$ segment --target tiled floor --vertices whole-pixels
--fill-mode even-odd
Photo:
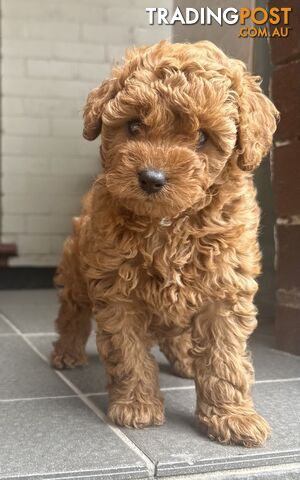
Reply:
[[[269,421],[273,429],[272,437],[264,448],[246,449],[241,447],[223,446],[209,440],[201,434],[194,421],[195,395],[193,382],[174,376],[163,355],[156,351],[161,373],[160,380],[165,400],[167,423],[160,427],[151,427],[144,430],[120,429],[111,424],[106,417],[107,400],[104,373],[97,356],[94,336],[88,342],[89,366],[83,369],[56,372],[49,367],[48,359],[54,337],[53,322],[57,308],[55,291],[1,291],[0,296],[0,419],[1,426],[0,443],[0,479],[87,479],[121,480],[154,478],[189,478],[207,480],[217,479],[228,480],[234,479],[249,480],[268,479],[295,480],[300,478],[300,358],[277,351],[273,347],[272,334],[258,332],[250,343],[256,370],[256,383],[254,387],[254,397],[257,408]]]

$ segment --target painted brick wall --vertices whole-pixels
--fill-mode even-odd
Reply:
[[[281,114],[281,118],[275,139],[275,145],[272,162],[273,180],[277,218],[275,235],[276,239],[277,299],[276,312],[276,321],[277,343],[279,348],[300,355],[300,189],[300,166],[299,162],[300,144],[300,120],[299,97],[300,75],[300,6],[298,0],[289,0],[289,6],[293,9],[290,26],[292,30],[286,39],[271,39],[272,59],[274,66],[272,82],[272,92],[274,101]],[[280,6],[278,1],[270,1],[269,6]]]
[[[209,40],[213,42],[222,49],[225,53],[234,58],[238,58],[245,62],[251,70],[253,57],[253,39],[248,38],[239,39],[238,34],[240,27],[239,22],[235,25],[226,25],[225,23],[221,26],[216,23],[209,25],[201,25],[197,24],[191,25],[183,25],[178,22],[174,26],[174,40],[181,42],[187,41],[194,42],[202,40]],[[219,0],[177,0],[176,5],[183,9],[190,7],[198,9],[208,6],[215,11],[220,7],[224,8],[227,3],[231,7],[240,8],[241,4],[241,0],[232,0],[229,2],[222,2]],[[257,0],[243,0],[242,7],[253,8]]]
[[[131,44],[149,44],[171,36],[170,27],[149,26],[145,8],[151,6],[151,2],[142,0],[2,0],[2,108],[2,185],[2,242],[16,242],[20,257],[11,260],[10,265],[56,265],[64,237],[69,232],[71,216],[79,212],[81,195],[87,190],[99,168],[97,142],[89,143],[82,139],[82,107],[89,90],[109,75],[111,64],[121,59],[124,49]],[[155,6],[171,7],[172,0],[155,2]]]

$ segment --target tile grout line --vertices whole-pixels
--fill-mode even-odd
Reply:
[[[275,472],[286,473],[292,472],[299,473],[300,465],[299,461],[287,464],[277,464],[264,466],[252,467],[248,467],[240,469],[235,469],[235,468],[223,471],[213,471],[202,473],[191,474],[191,476],[184,475],[168,476],[164,476],[160,477],[160,480],[188,480],[189,478],[195,480],[205,479],[208,480],[220,480],[224,479],[227,480],[231,474],[231,480],[235,479],[238,480],[241,478],[246,479],[250,478],[254,478],[253,474],[257,478],[257,474],[266,473],[271,473]],[[247,477],[243,476],[247,474]],[[272,478],[269,475],[268,478]],[[287,480],[287,477],[284,478]]]
[[[5,333],[0,335],[5,336],[16,335],[21,336],[26,343],[45,361],[49,364],[47,358],[42,355],[39,351],[27,338],[29,336],[51,336],[58,335],[54,332],[42,333],[43,332],[33,333],[24,333],[15,326],[4,314],[0,312],[0,316],[7,325],[12,328],[15,333]],[[300,381],[300,377],[292,377],[288,378],[274,379],[256,380],[253,384],[275,383]],[[196,387],[193,385],[186,386],[162,387],[159,389],[162,391],[185,390],[193,389]],[[86,396],[97,395],[105,394],[106,392],[85,393],[81,393]],[[55,370],[58,374],[57,370]]]
[[[62,395],[54,396],[32,397],[25,397],[4,399],[0,399],[0,403],[14,402],[21,401],[29,401],[57,399],[76,398],[80,395],[75,394],[73,395]],[[254,383],[258,384],[278,383],[291,382],[296,382],[300,381],[300,377],[290,377],[292,378],[283,379],[265,380],[261,380]],[[161,387],[159,391],[166,392],[171,391],[192,390],[196,389],[194,385],[188,385],[190,386],[166,387]],[[82,392],[85,397],[91,397],[106,396],[109,394],[105,391],[106,392],[90,392],[86,393]],[[46,360],[43,358],[44,362]]]
[[[33,337],[44,336],[58,336],[56,332],[27,332],[29,333],[24,333],[25,336]]]
[[[75,394],[72,395],[62,395],[54,396],[34,397],[24,397],[4,399],[0,399],[0,404],[3,403],[17,402],[22,401],[20,402],[27,401],[34,401],[60,399],[76,398],[79,396]]]
[[[43,474],[22,474],[22,476],[11,476],[1,477],[1,479],[8,480],[17,480],[21,478],[21,480],[26,480],[24,479],[33,480],[77,480],[86,479],[88,480],[95,477],[98,480],[104,480],[104,477],[111,480],[112,476],[111,477],[111,472],[106,473],[101,471],[101,479],[99,476],[99,471],[94,473],[83,471],[77,472],[79,471],[71,471],[69,472],[52,472],[49,477],[47,473]],[[125,471],[126,474],[137,473],[137,470],[130,470]],[[149,476],[146,480],[152,480]],[[60,476],[63,474],[65,476]]]
[[[258,380],[254,382],[254,386],[256,384],[263,384],[274,383],[278,383],[293,382],[300,381],[300,377],[289,377],[291,378],[274,379]]]
[[[52,396],[32,397],[20,397],[16,398],[0,399],[0,403],[16,402],[21,401],[32,401],[39,400],[37,401],[44,400],[58,399],[73,398],[77,398],[78,396],[79,395],[74,393],[73,395],[56,395]],[[107,392],[97,392],[93,393],[84,393],[82,394],[86,397],[97,396],[107,396]]]
[[[80,389],[79,389],[60,372],[61,371],[54,370],[57,376],[61,378],[77,396],[90,410],[92,410],[95,415],[102,420],[102,422],[110,428],[114,433],[117,436],[133,451],[143,460],[146,465],[148,469],[148,472],[153,478],[155,474],[155,465],[146,454],[117,427],[111,423],[103,411],[92,403],[84,394]],[[20,336],[29,347],[44,361],[49,365],[49,363],[47,359],[30,341],[7,317],[0,313],[0,316],[7,325]]]
[[[18,334],[13,332],[9,333],[10,332],[6,332],[4,333],[0,333],[0,338],[4,337],[17,336]]]

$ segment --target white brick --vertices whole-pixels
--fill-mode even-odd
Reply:
[[[77,75],[77,64],[69,62],[52,60],[30,60],[30,58],[27,62],[27,69],[29,77],[44,77],[48,78],[52,77],[55,78],[76,79]]]
[[[79,25],[70,23],[53,21],[51,22],[28,22],[27,26],[28,28],[27,34],[29,38],[41,40],[70,41],[79,39]]]
[[[4,214],[2,220],[2,230],[4,231],[8,234],[15,233],[24,233],[25,229],[26,219],[24,215],[8,215]]]
[[[56,117],[68,117],[72,118],[77,117],[82,119],[82,110],[84,102],[84,97],[80,100],[75,98],[70,99],[32,98],[28,99],[24,98],[23,100],[20,100],[23,106],[24,112],[27,116],[28,115],[35,117],[44,117],[49,118]]]
[[[33,157],[33,156],[29,157],[27,161],[27,165],[28,173],[38,175],[44,174],[48,174],[50,171],[50,162],[48,158],[46,157],[44,152],[41,152],[41,156],[37,157]]]
[[[20,255],[29,254],[46,254],[51,253],[51,239],[46,235],[21,234],[18,237],[18,251]]]
[[[23,21],[19,19],[18,20],[14,19],[6,19],[3,23],[2,21],[1,30],[2,28],[1,34],[2,38],[7,39],[15,38],[19,39],[23,39],[27,37],[27,35],[26,22]]]
[[[58,252],[63,252],[63,247],[66,236],[66,235],[51,235],[50,240],[50,252],[54,254]],[[65,233],[67,234],[71,231],[70,230]]]
[[[172,34],[171,26],[150,26],[147,28],[134,28],[133,36],[134,40],[134,44],[138,46],[143,45],[151,45],[165,39],[171,40]]]
[[[53,58],[58,59],[66,59],[80,61],[89,61],[93,62],[97,64],[103,62],[105,57],[104,54],[104,45],[97,44],[93,43],[78,43],[71,42],[67,43],[52,43],[53,53]]]
[[[94,142],[90,142],[81,137],[80,140],[78,138],[77,149],[77,155],[79,156],[83,156],[84,158],[89,155],[94,156],[96,155],[99,156],[99,143],[100,145],[99,139]]]
[[[2,140],[2,151],[3,155],[10,155],[15,156],[24,154],[26,157],[31,155],[36,156],[40,155],[47,156],[52,155],[52,157],[57,156],[61,158],[65,156],[84,156],[90,154],[95,154],[99,151],[95,143],[88,142],[82,138],[74,139],[67,138],[41,137],[37,137],[33,140],[28,137],[22,137],[3,135]]]
[[[44,255],[46,254],[36,255],[19,255],[18,257],[14,257],[9,260],[9,266],[38,266],[42,267],[47,266],[56,266],[58,263],[61,255],[60,252],[55,254],[50,254]]]
[[[24,195],[9,194],[3,195],[2,202],[2,210],[7,214],[24,214],[31,213],[29,214],[38,213],[46,213],[50,212],[51,208],[51,198],[40,195],[35,196],[31,195]]]
[[[116,45],[122,45],[130,42],[131,36],[129,29],[125,29],[119,26],[103,25],[90,25],[84,24],[82,30],[83,40],[91,42],[102,43],[108,43]]]
[[[50,213],[57,214],[69,214],[70,216],[79,215],[81,208],[81,199],[79,195],[73,196],[64,195],[66,196],[61,196],[55,195],[51,200],[51,204],[49,207],[50,209]]]
[[[51,195],[48,191],[46,195],[34,194],[26,195],[21,195],[11,194],[3,195],[2,202],[2,209],[7,214],[50,214],[69,215],[71,216],[79,214],[81,209],[81,195]]]
[[[56,19],[60,20],[62,18],[66,21],[78,21],[87,20],[97,22],[101,22],[103,17],[103,8],[98,8],[95,1],[95,5],[87,5],[88,2],[69,0],[53,0],[49,1],[45,0],[26,0],[26,2],[18,0],[9,0],[4,3],[3,10],[3,14],[4,18],[12,18],[49,19]]]
[[[23,174],[28,173],[27,165],[27,161],[21,156],[13,156],[3,155],[2,158],[2,167],[3,175],[5,174],[9,174],[16,173]]]
[[[15,155],[13,156],[24,154],[25,156],[30,155],[38,155],[44,150],[45,151],[50,149],[53,143],[51,139],[35,139],[34,143],[32,140],[25,137],[20,137],[9,135],[2,135],[2,153],[5,155]]]
[[[78,63],[77,67],[77,74],[79,79],[84,81],[89,80],[93,81],[97,84],[102,82],[101,81],[110,76],[111,72],[111,66],[109,63],[105,64],[100,64],[82,63]]]
[[[168,9],[169,11],[170,9],[172,10],[173,5],[173,1],[171,0],[132,0],[133,4],[134,5],[142,9],[146,9],[148,7],[163,7]]]
[[[1,48],[2,52],[2,55],[4,59],[8,57],[11,58],[40,58],[42,59],[51,58],[53,54],[53,45],[49,42],[39,41],[39,42],[27,39],[23,40],[19,40],[14,38],[8,39],[3,39]]]
[[[123,6],[125,2],[129,9],[133,3],[133,0],[93,0],[91,1],[95,2],[100,5],[100,4],[106,7],[109,5],[110,6]]]
[[[107,45],[107,54],[106,52],[108,62],[113,64],[123,62],[123,59],[125,55],[125,50],[127,49],[123,46],[113,45]]]
[[[104,59],[104,45],[92,43],[81,43],[72,41],[66,42],[58,42],[54,40],[50,42],[44,41],[37,41],[26,39],[22,41],[13,39],[3,39],[2,46],[2,56],[5,58],[35,58],[43,60],[48,59],[86,61],[90,61],[96,63],[101,63]]]
[[[87,175],[90,179],[91,182],[95,176],[100,173],[101,169],[99,155],[95,154],[94,156],[88,157],[78,157],[74,156],[70,157],[65,157],[63,162],[59,159],[52,159],[50,165],[50,170],[52,174],[63,175],[69,175],[69,172],[72,171],[74,175]]]
[[[82,109],[89,91],[110,74],[110,63],[122,60],[126,47],[132,44],[153,43],[170,35],[170,27],[148,27],[148,17],[144,9],[154,1],[138,0],[40,0],[2,0],[2,116],[2,164],[3,176],[2,183],[3,237],[19,244],[20,256],[9,263],[16,265],[54,265],[58,259],[57,251],[61,251],[63,240],[70,227],[72,215],[80,213],[82,195],[90,186],[95,176],[100,171],[99,140],[93,143],[82,140]],[[169,8],[171,0],[161,1],[155,4]]]
[[[2,202],[2,209],[7,214],[50,214],[69,215],[71,216],[78,215],[81,209],[81,205],[82,195],[52,195],[47,191],[47,195],[35,194],[20,195],[12,194],[3,195]]]
[[[12,39],[27,39],[44,40],[67,41],[77,41],[79,38],[79,33],[80,29],[78,23],[61,22],[59,19],[55,21],[30,20],[18,19],[14,18],[12,19],[7,19],[3,22],[2,33],[3,38]]]
[[[52,121],[52,134],[56,137],[73,137],[77,138],[81,137],[83,127],[83,123],[81,118],[74,119],[68,118],[60,118],[55,119],[55,117]]]
[[[53,234],[62,234],[66,235],[71,229],[71,217],[68,215],[64,216],[58,215],[30,215],[27,217],[26,228],[28,233]]]
[[[47,176],[31,176],[26,178],[26,182],[27,183],[23,184],[24,189],[24,193],[32,193],[33,195],[49,193],[51,195],[58,195],[62,196],[67,195],[74,196],[78,195],[79,199],[83,195],[89,185],[89,178],[84,176],[76,176],[72,175],[72,172],[69,172],[69,176],[62,177],[57,175]],[[19,180],[19,186],[21,183]],[[21,185],[19,188],[21,189]]]
[[[23,102],[21,98],[2,97],[2,116],[6,116],[6,117],[10,116],[23,115],[24,113]]]
[[[80,97],[85,98],[90,89],[94,87],[94,83],[90,81],[90,82],[77,81],[75,80],[71,81],[61,80],[17,78],[7,77],[3,77],[2,87],[3,95],[12,96],[22,96],[33,97],[46,96],[54,98],[76,98]]]
[[[15,77],[24,76],[25,72],[25,63],[23,59],[12,59],[6,58],[2,60],[1,70],[2,68],[1,74],[4,76],[11,76]]]
[[[106,20],[109,25],[119,25],[128,27],[129,25],[136,26],[148,26],[148,15],[145,9],[137,8],[130,8],[122,7],[124,8],[117,7],[107,8],[106,15]]]
[[[50,165],[50,160],[44,156],[33,157],[35,156],[25,157],[24,155],[16,156],[11,156],[3,155],[2,158],[2,166],[4,174],[20,174],[18,175],[27,174],[48,174],[50,170],[49,163]]]
[[[6,243],[17,243],[18,235],[16,234],[2,234],[1,238],[1,242]]]
[[[31,194],[36,197],[43,194],[52,196],[57,195],[63,196],[68,195],[81,197],[90,186],[91,180],[89,176],[85,175],[72,175],[72,172],[69,172],[69,175],[63,177],[56,175],[47,176],[10,174],[4,173],[2,180],[2,188],[5,196],[14,193],[20,195],[29,195]]]
[[[2,190],[4,194],[3,195],[16,193],[17,194],[25,194],[29,193],[29,189],[28,185],[30,180],[30,177],[21,175],[11,174],[6,174],[5,171],[2,177]]]
[[[48,135],[50,132],[50,121],[47,119],[38,119],[27,117],[4,117],[2,120],[2,128],[3,132],[7,134],[32,136],[37,135]]]
[[[53,60],[49,61],[37,60],[28,60],[27,64],[27,68],[29,76],[34,77],[57,78],[87,80],[93,80],[98,82],[109,75],[111,68],[109,64],[103,64],[101,65],[93,63],[80,63],[60,61]]]

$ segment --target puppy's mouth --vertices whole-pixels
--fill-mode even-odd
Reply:
[[[117,185],[110,176],[107,182],[107,189],[120,207],[124,207],[138,216],[161,219],[166,218],[174,218],[193,207],[198,202],[201,209],[200,203],[205,203],[206,196],[206,192],[198,186],[197,193],[189,190],[188,184],[181,190],[172,180],[167,178],[165,181],[157,181],[157,178],[149,183],[144,178],[142,174],[142,180],[140,178],[131,179],[131,182],[118,183]]]
[[[199,162],[199,157],[188,149],[174,147],[166,152],[165,150],[150,152],[139,151],[134,153],[122,152],[117,163],[107,167],[105,174],[106,186],[114,200],[120,205],[141,216],[158,217],[174,217],[190,208],[206,196],[204,163]]]

